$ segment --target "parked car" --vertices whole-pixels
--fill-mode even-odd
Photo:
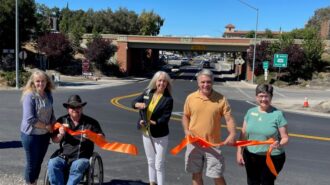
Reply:
[[[181,62],[181,66],[190,65],[188,58],[182,58]]]
[[[203,68],[211,68],[211,66],[210,61],[206,60],[205,60],[201,62],[200,67]]]

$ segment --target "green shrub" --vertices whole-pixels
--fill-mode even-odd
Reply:
[[[16,73],[15,71],[12,71],[8,72],[1,72],[0,75],[6,82],[7,85],[13,87],[17,86],[16,85]],[[19,86],[21,87],[25,85],[29,78],[31,74],[30,72],[22,71],[24,72],[20,71],[19,74]]]
[[[257,85],[258,84],[272,84],[276,86],[287,86],[288,84],[289,83],[284,80],[286,74],[280,74],[276,72],[270,72],[268,75],[267,80],[265,80],[264,74],[257,76],[255,81]],[[279,80],[277,75],[282,76],[279,78]]]
[[[256,81],[255,79],[256,84],[265,84],[270,83],[274,81],[276,81],[276,74],[277,76],[276,72],[270,72],[268,75],[267,80],[265,80],[264,73],[258,76],[256,76]]]

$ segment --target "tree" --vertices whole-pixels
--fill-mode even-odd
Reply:
[[[96,12],[95,13],[92,18],[93,22],[93,28],[92,32],[104,33],[106,34],[111,33],[115,33],[113,24],[113,17],[114,17],[113,13],[111,9],[106,9],[108,10],[104,10]]]
[[[93,18],[95,14],[93,10],[94,9],[88,9],[86,13],[85,11],[85,17],[86,17],[85,21],[85,25],[84,25],[86,32],[87,33],[91,33],[93,32],[94,24],[94,20]]]
[[[161,17],[153,12],[154,11],[148,12],[144,10],[143,11],[138,18],[139,26],[140,24],[140,29],[139,34],[142,35],[158,35],[160,31],[160,29],[163,25],[164,21]]]
[[[133,34],[137,35],[139,33],[138,24],[138,15],[133,11],[128,11],[128,9],[124,8],[119,8],[119,10],[118,10],[113,14],[111,23],[112,23],[113,32],[117,34]]]
[[[286,48],[294,44],[294,39],[290,33],[284,33],[280,35],[278,43],[279,45],[279,49],[282,50],[285,48]]]
[[[265,38],[273,38],[274,37],[272,31],[270,29],[266,29],[265,32]]]
[[[321,61],[321,57],[324,50],[324,46],[323,41],[315,28],[307,27],[309,28],[305,28],[304,33],[304,39],[302,45],[305,55],[307,64],[311,70],[315,71],[313,70],[319,71],[324,67],[324,63]]]
[[[308,21],[308,22],[305,27],[311,27],[317,30],[318,31],[320,31],[320,28],[322,21],[330,19],[330,6],[327,6],[329,7],[317,9],[314,13],[314,14]]]
[[[60,33],[52,33],[44,35],[38,38],[37,43],[38,49],[46,55],[48,59],[50,68],[55,68],[69,63],[71,58],[71,54],[72,50],[71,45],[68,39],[64,34]]]
[[[291,38],[298,39],[303,39],[304,37],[304,29],[295,29],[290,32],[288,33],[293,37]]]
[[[70,24],[71,23],[68,28],[68,33],[70,41],[71,41],[73,50],[76,51],[80,48],[80,42],[81,38],[85,32],[85,27],[84,27],[86,19],[85,15],[86,15],[82,10],[78,10],[78,11],[71,12],[71,16],[72,15],[69,19]]]
[[[283,71],[290,73],[286,77],[289,82],[294,83],[300,78],[307,79],[311,78],[312,71],[311,70],[306,63],[306,61],[303,48],[301,46],[294,44],[292,44],[278,52],[288,54],[288,64],[287,68],[284,68]]]
[[[107,60],[115,53],[116,49],[116,48],[112,43],[112,41],[111,41],[96,37],[91,42],[87,43],[87,49],[85,49],[85,56],[88,60],[94,64],[96,68],[101,69],[102,69],[102,67],[106,65]]]
[[[70,23],[70,18],[72,15],[72,14],[68,7],[67,7],[61,10],[60,18],[60,22],[59,27],[61,33],[69,34],[67,33],[69,33],[70,25],[71,21]]]
[[[248,32],[245,36],[245,38],[254,38],[255,34],[255,31],[252,30]]]
[[[324,64],[321,60],[321,55],[323,52],[323,43],[316,29],[310,27],[300,30],[294,30],[294,32],[287,33],[281,34],[278,40],[272,43],[263,41],[257,45],[256,51],[255,70],[255,74],[258,75],[262,73],[262,61],[266,60],[270,62],[270,71],[276,71],[276,69],[272,67],[274,54],[288,54],[288,66],[282,69],[283,72],[287,72],[286,79],[289,83],[294,83],[300,78],[307,80],[311,78],[314,71],[321,70]],[[253,46],[250,46],[247,58],[252,65],[253,51]],[[303,39],[302,44],[298,45],[294,43],[294,37],[299,37]]]
[[[255,71],[254,71],[257,76],[263,73],[263,61],[270,61],[272,60],[272,56],[273,54],[270,48],[271,43],[268,41],[261,41],[261,43],[256,45],[255,65]],[[249,61],[251,69],[252,69],[253,55],[254,50],[254,46],[252,45],[248,48],[247,59]],[[272,65],[273,64],[270,64],[270,68]]]
[[[2,0],[0,4],[0,47],[1,53],[3,48],[9,48],[13,49],[15,45],[15,1],[11,0]],[[36,6],[35,5],[34,0],[20,0],[18,5],[19,11],[19,40],[21,43],[26,41],[31,38],[31,36],[35,30],[36,23],[36,19],[34,15],[36,10]]]

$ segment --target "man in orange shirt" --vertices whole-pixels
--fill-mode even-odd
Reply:
[[[213,90],[213,74],[209,69],[204,69],[198,73],[197,80],[199,89],[187,96],[184,106],[184,111],[182,121],[183,128],[186,136],[188,135],[197,136],[211,143],[219,143],[221,138],[221,118],[224,117],[227,125],[227,129],[229,133],[228,137],[224,141],[224,145],[233,145],[235,141],[235,122],[231,114],[231,108],[226,98],[219,93]],[[207,147],[209,148],[202,147],[195,143],[187,145],[185,157],[185,168],[187,172],[192,173],[192,185],[203,185],[203,180],[202,175],[204,164],[206,164],[206,176],[214,179],[215,185],[227,185],[223,176],[224,170],[224,159],[220,147]]]

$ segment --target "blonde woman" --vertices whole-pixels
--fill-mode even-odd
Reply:
[[[172,86],[170,77],[167,73],[162,71],[158,71],[153,77],[150,82],[145,91],[132,102],[132,106],[136,109],[139,109],[140,115],[141,117],[138,121],[138,127],[142,129],[143,137],[142,135],[145,152],[147,157],[148,165],[148,170],[150,185],[164,185],[165,179],[165,166],[164,168],[166,149],[167,151],[169,129],[168,125],[173,107],[173,99],[171,95],[171,90]]]
[[[45,155],[47,151],[50,139],[50,133],[52,130],[52,125],[55,121],[55,118],[53,108],[53,99],[51,91],[54,89],[54,85],[47,74],[42,71],[38,70],[33,72],[23,89],[22,95],[21,99],[23,108],[23,115],[21,125],[21,136],[22,144],[24,148],[26,155],[25,180],[27,184],[32,185],[37,184],[37,180],[39,175],[42,162]]]

